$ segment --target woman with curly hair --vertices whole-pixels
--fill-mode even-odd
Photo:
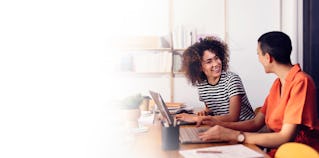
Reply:
[[[229,54],[227,45],[216,37],[206,37],[186,49],[183,54],[183,60],[182,69],[185,73],[185,75],[192,85],[197,87],[200,100],[204,102],[206,107],[205,109],[197,113],[198,116],[187,114],[180,114],[176,115],[177,119],[189,122],[196,122],[199,116],[203,116],[209,115],[221,121],[241,121],[254,118],[254,112],[250,104],[240,77],[233,72],[228,71],[229,63]]]

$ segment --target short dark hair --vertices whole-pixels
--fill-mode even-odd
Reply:
[[[182,71],[184,71],[186,77],[194,86],[199,83],[203,82],[203,81],[208,79],[202,70],[202,68],[201,64],[204,53],[207,50],[213,52],[218,57],[219,57],[222,62],[222,70],[227,71],[228,69],[229,59],[228,46],[222,41],[219,38],[210,36],[200,40],[186,49],[183,54],[182,67]]]
[[[291,41],[288,35],[282,32],[278,31],[271,31],[273,32],[268,32],[260,36],[258,40],[263,55],[267,53],[271,56],[278,62],[284,64],[291,64],[290,55],[291,55],[292,47]]]

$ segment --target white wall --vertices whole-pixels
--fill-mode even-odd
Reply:
[[[149,90],[152,90],[161,93],[163,98],[166,102],[170,100],[170,82],[169,75],[159,75],[155,74],[153,75],[137,75],[133,76],[129,75],[119,75],[113,80],[115,80],[111,95],[112,95],[114,99],[120,99],[123,97],[134,94],[139,93],[143,94],[144,95],[149,95]],[[116,88],[116,87],[120,87],[121,88]]]
[[[302,31],[303,33],[302,22],[302,18],[303,14],[302,9],[302,1],[300,0],[295,1],[287,0],[282,0],[282,12],[281,19],[282,19],[281,23],[281,27],[282,31],[283,31],[289,35],[292,41],[292,46],[293,48],[291,58],[292,63],[299,63],[302,67],[303,51],[303,45],[302,47],[303,40]]]
[[[264,1],[246,0],[245,2],[233,0],[229,0],[228,11],[229,15],[228,16],[228,41],[231,53],[230,60],[231,70],[238,73],[240,75],[245,86],[248,97],[253,107],[255,108],[262,105],[271,85],[275,78],[275,74],[265,74],[262,65],[258,62],[257,53],[257,40],[259,36],[266,32],[276,30],[281,30],[289,35],[292,41],[293,50],[291,57],[292,62],[295,63],[302,61],[302,56],[300,56],[302,48],[302,39],[299,31],[302,30],[298,14],[302,13],[299,7],[299,11],[297,1],[289,1],[284,0],[282,4],[277,0],[262,0]]]
[[[253,107],[257,107],[262,105],[264,100],[275,77],[273,74],[265,74],[263,67],[259,62],[257,56],[257,40],[260,35],[266,32],[280,29],[280,5],[278,0],[266,0],[260,1],[250,0],[242,1],[230,0],[228,4],[228,39],[231,54],[230,59],[231,70],[239,74],[243,82],[249,99]]]
[[[239,74],[243,82],[250,101],[254,109],[255,108],[262,105],[271,85],[275,78],[275,74],[265,74],[264,70],[257,57],[257,40],[259,36],[266,32],[281,29],[292,37],[293,47],[302,47],[298,43],[298,30],[296,25],[300,26],[297,19],[296,14],[297,3],[292,2],[288,5],[286,0],[281,5],[279,0],[258,0],[260,1],[250,0],[241,1],[235,0],[229,0],[225,4],[223,0],[203,0],[199,1],[193,0],[174,0],[174,27],[182,25],[196,28],[199,34],[205,33],[219,35],[222,39],[226,38],[230,48],[230,70]],[[174,102],[183,102],[192,106],[201,106],[204,104],[198,100],[198,96],[196,88],[192,86],[182,75],[177,75],[174,79]],[[138,77],[131,81],[136,81],[136,85],[140,85],[134,90],[138,90],[144,94],[148,94],[148,90],[151,89],[161,92],[165,100],[170,101],[170,83],[167,75],[162,76],[159,75],[150,77]],[[293,61],[301,60],[296,48],[291,56]],[[224,13],[226,7],[227,13],[227,26],[225,26]],[[284,7],[281,10],[280,6]],[[131,88],[133,93],[135,91]]]
[[[174,101],[179,102],[183,102],[187,104],[187,105],[196,106],[200,106],[204,107],[204,103],[199,101],[199,98],[196,87],[191,86],[191,85],[186,79],[186,78],[181,75],[179,75],[175,78],[174,83],[175,81],[174,91],[175,89],[174,97],[175,95]]]
[[[173,28],[178,27],[176,26],[195,27],[198,34],[216,34],[223,38],[225,32],[224,28],[225,24],[225,20],[224,11],[225,11],[224,4],[224,0],[173,0]]]

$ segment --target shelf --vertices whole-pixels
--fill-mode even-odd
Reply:
[[[179,75],[184,75],[184,72],[173,72],[174,74]]]
[[[188,48],[183,49],[181,48],[177,49],[169,48],[121,48],[117,50],[122,51],[141,51],[145,52],[150,51],[164,51],[175,52],[173,53],[178,52],[182,52],[186,50]]]
[[[118,50],[123,51],[144,51],[142,52],[147,51],[145,52],[150,51],[172,51],[172,49],[170,48],[122,48]]]
[[[179,48],[178,49],[174,49],[171,51],[184,51],[188,48]]]
[[[179,77],[185,77],[184,72],[173,72],[173,76],[174,78]]]
[[[161,75],[159,76],[164,75],[171,75],[171,72],[121,72],[117,73],[117,75],[126,76],[154,76]]]

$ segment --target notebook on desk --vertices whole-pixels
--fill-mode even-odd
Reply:
[[[203,132],[209,128],[210,127],[202,127],[188,126],[184,126],[179,128],[179,137],[180,143],[184,144],[189,143],[203,143],[222,142],[219,140],[217,140],[203,141],[199,139],[198,134],[201,132]],[[159,93],[153,91],[149,91],[154,101],[163,117],[168,123],[169,125],[173,125],[174,121],[175,118],[170,114],[166,105],[164,101]]]

